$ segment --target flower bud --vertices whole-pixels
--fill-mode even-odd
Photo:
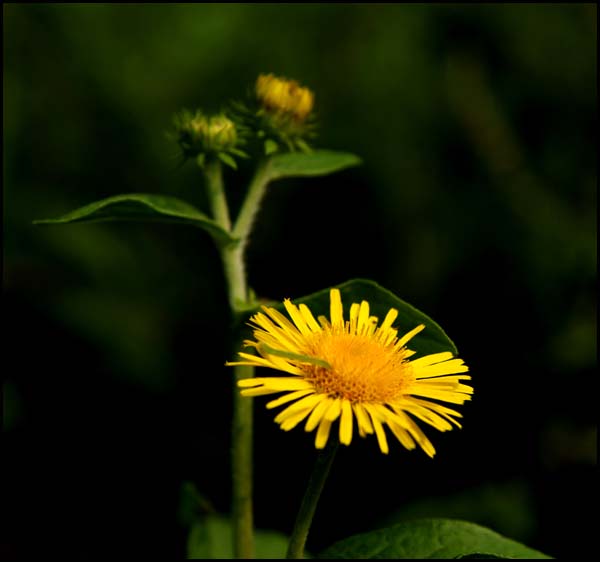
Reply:
[[[223,114],[207,117],[200,111],[193,113],[185,110],[175,116],[175,126],[177,139],[184,152],[184,156],[197,156],[201,154],[229,152],[233,150],[238,142],[238,137],[235,124]]]
[[[303,122],[311,112],[314,104],[314,96],[311,90],[305,87],[301,87],[297,81],[277,77],[272,74],[260,74],[257,80],[255,90],[258,101],[262,106],[266,112],[279,115],[283,114],[288,117],[292,117],[298,121]]]

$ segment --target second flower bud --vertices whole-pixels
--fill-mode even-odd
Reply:
[[[174,117],[176,139],[182,150],[185,158],[193,157],[197,159],[199,164],[202,165],[206,156],[211,155],[217,156],[225,163],[235,168],[236,164],[232,156],[247,156],[236,147],[241,143],[235,123],[222,113],[209,117],[199,110],[194,113],[184,109]]]

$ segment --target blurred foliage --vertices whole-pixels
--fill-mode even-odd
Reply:
[[[516,480],[507,482],[489,482],[477,487],[474,487],[447,495],[442,494],[437,497],[422,497],[402,507],[395,512],[378,521],[374,528],[381,528],[405,521],[430,517],[466,520],[494,530],[501,534],[527,544],[530,540],[535,540],[535,511],[531,491],[525,482]]]
[[[183,527],[189,530],[186,547],[186,558],[195,559],[233,559],[233,548],[231,542],[231,522],[229,518],[218,515],[209,501],[200,494],[193,482],[183,482],[180,491],[178,517]],[[256,558],[261,559],[282,559],[286,552],[288,539],[285,534],[272,531],[256,530]]]
[[[547,559],[551,557],[471,522],[447,519],[426,518],[400,523],[394,526],[353,536],[335,543],[318,556],[327,559],[449,559],[472,558],[529,559]]]
[[[594,436],[596,403],[596,196],[597,16],[595,4],[3,4],[4,53],[4,213],[5,395],[7,469],[8,553],[78,552],[92,559],[115,551],[175,557],[185,551],[185,539],[175,517],[180,484],[192,479],[220,512],[228,511],[229,374],[222,365],[230,356],[225,288],[216,251],[205,233],[178,225],[114,224],[32,227],[32,220],[58,216],[95,200],[133,191],[173,195],[207,211],[199,170],[182,164],[176,146],[165,138],[174,113],[184,107],[218,111],[228,99],[243,97],[261,71],[295,78],[315,91],[319,126],[318,147],[358,153],[364,164],[331,177],[287,179],[274,183],[265,201],[248,252],[249,280],[258,295],[277,300],[307,294],[355,277],[371,278],[436,319],[452,338],[474,375],[475,398],[465,412],[464,431],[434,436],[438,454],[434,462],[400,450],[383,459],[366,442],[341,453],[317,515],[307,548],[316,552],[338,539],[371,527],[374,513],[382,516],[413,500],[518,479],[532,497],[531,546],[556,556],[594,552],[590,493],[597,454]],[[283,434],[260,407],[257,411],[256,477],[258,526],[289,532],[315,452],[303,432]],[[233,204],[238,201],[252,169],[242,162],[239,173],[225,172]],[[283,472],[290,491],[284,505],[272,482]],[[40,520],[47,521],[36,544],[28,539]]]

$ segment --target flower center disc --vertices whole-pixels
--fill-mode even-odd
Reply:
[[[313,365],[302,365],[306,377],[319,391],[334,397],[344,398],[353,402],[385,402],[402,395],[407,386],[413,379],[410,363],[404,361],[405,356],[404,349],[397,350],[391,345],[385,346],[371,336],[342,333],[337,334],[326,331],[315,335],[314,339],[310,342],[307,354],[326,361],[332,368]]]

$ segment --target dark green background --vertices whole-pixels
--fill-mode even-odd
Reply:
[[[371,278],[436,319],[454,341],[473,374],[474,401],[464,407],[464,430],[444,434],[428,431],[438,451],[435,461],[397,446],[384,458],[373,439],[357,441],[339,454],[307,545],[314,552],[343,537],[415,515],[456,516],[480,523],[555,556],[594,553],[596,437],[596,8],[594,4],[455,5],[333,4],[60,5],[4,4],[4,87],[3,464],[4,550],[8,556],[32,554],[89,560],[119,554],[173,559],[183,555],[185,532],[176,518],[179,487],[191,479],[219,513],[228,511],[230,380],[226,298],[218,254],[203,231],[170,225],[112,224],[34,227],[31,220],[57,216],[94,200],[127,192],[171,193],[206,209],[199,172],[191,163],[179,168],[178,151],[165,137],[173,113],[183,107],[217,111],[227,99],[243,96],[261,71],[296,78],[314,91],[321,130],[316,146],[358,153],[365,165],[329,177],[279,181],[271,186],[247,253],[250,282],[260,296],[276,299],[301,296],[354,277]],[[256,419],[256,515],[258,526],[289,532],[314,457],[313,438],[302,431],[280,432],[259,398]],[[233,205],[240,200],[250,169],[226,175]]]

